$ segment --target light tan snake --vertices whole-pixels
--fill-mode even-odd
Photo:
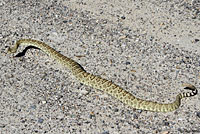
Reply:
[[[185,92],[181,93],[176,96],[176,100],[174,102],[166,104],[163,104],[151,101],[144,100],[137,98],[119,86],[110,81],[94,75],[87,72],[76,62],[73,60],[61,54],[46,44],[42,42],[36,40],[30,39],[19,39],[14,46],[10,48],[10,46],[8,49],[8,53],[15,53],[20,45],[28,45],[36,47],[40,49],[46,53],[57,61],[62,64],[68,69],[69,69],[74,76],[82,83],[86,85],[90,86],[94,88],[99,89],[112,96],[116,98],[122,102],[133,108],[138,109],[150,111],[161,112],[169,112],[175,110],[180,106],[182,98],[189,97],[196,95],[198,91],[197,90],[193,85],[188,84],[186,88],[184,89],[188,89],[192,91],[190,92]]]

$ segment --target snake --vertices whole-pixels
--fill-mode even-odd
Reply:
[[[178,109],[181,104],[181,100],[186,97],[188,97],[195,96],[198,92],[198,91],[194,85],[190,84],[186,84],[185,89],[191,90],[187,92],[182,92],[177,95],[175,100],[171,103],[160,103],[152,101],[146,100],[141,99],[136,97],[129,92],[109,80],[100,77],[87,72],[84,69],[81,65],[72,59],[67,57],[56,51],[56,50],[45,43],[37,40],[31,39],[19,39],[15,44],[13,47],[8,47],[7,53],[16,53],[17,50],[19,46],[23,45],[28,46],[32,46],[38,48],[44,52],[50,57],[58,62],[68,69],[71,73],[79,82],[90,87],[101,90],[117,99],[126,105],[130,106],[131,108],[136,109],[155,112],[170,112],[175,110]]]

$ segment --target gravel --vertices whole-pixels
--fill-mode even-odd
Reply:
[[[200,71],[200,22],[199,5],[198,0],[188,1],[163,1],[159,0],[143,1],[111,1],[106,0],[96,1],[88,0],[66,1],[62,0],[56,1],[50,0],[36,1],[38,0],[16,1],[2,0],[0,4],[1,27],[0,36],[0,81],[0,132],[3,134],[48,133],[76,133],[99,134],[129,134],[136,133],[140,134],[153,133],[165,134],[174,133],[200,133],[199,121],[200,105],[200,99],[199,95],[189,98],[183,99],[182,104],[176,111],[167,113],[159,113],[140,110],[136,110],[127,106],[110,96],[100,91],[79,83],[71,74],[69,71],[51,59],[44,53],[38,49],[25,49],[25,47],[20,47],[17,54],[11,55],[6,54],[7,47],[12,45],[17,40],[23,38],[31,38],[43,41],[64,55],[73,59],[83,66],[86,71],[110,80],[140,98],[165,103],[172,102],[177,94],[183,91],[182,83],[190,83],[199,88]],[[13,57],[21,52],[25,52],[16,57]]]

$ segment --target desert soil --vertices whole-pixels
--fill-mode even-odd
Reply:
[[[18,39],[25,38],[30,38],[39,40],[45,42],[64,55],[73,59],[83,66],[86,71],[112,81],[137,97],[148,100],[164,103],[169,103],[174,101],[177,94],[184,91],[183,83],[189,83],[194,85],[199,89],[200,81],[200,4],[199,0],[175,0],[171,1],[163,0],[63,0],[0,0],[0,100],[0,134],[66,134],[70,133],[93,134],[174,134],[185,133],[196,134],[200,133],[200,95],[183,99],[180,107],[176,111],[165,113],[160,113],[134,109],[125,105],[119,101],[103,92],[84,85],[79,82],[71,75],[70,71],[58,64],[39,49],[28,49],[24,46],[20,47],[16,54],[7,54],[7,48],[15,43]]]

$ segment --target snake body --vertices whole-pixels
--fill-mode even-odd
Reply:
[[[176,96],[176,100],[174,102],[166,104],[159,103],[151,101],[144,100],[137,98],[119,86],[110,81],[94,75],[87,72],[76,62],[70,58],[67,57],[61,54],[43,42],[37,40],[29,39],[19,39],[13,47],[9,47],[8,49],[8,53],[15,53],[20,45],[28,45],[36,47],[40,49],[46,53],[57,61],[62,64],[68,69],[71,71],[72,75],[74,75],[75,76],[77,80],[84,84],[103,91],[108,94],[112,96],[131,107],[137,109],[159,112],[168,112],[176,110],[180,105],[181,103],[181,99],[186,97],[190,97],[196,95],[197,93],[197,89],[192,85],[188,84],[188,86],[184,89],[188,89],[192,91],[190,92],[185,92],[181,93]]]

